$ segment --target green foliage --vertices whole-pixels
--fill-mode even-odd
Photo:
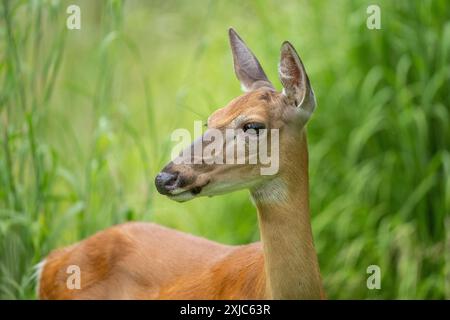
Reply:
[[[311,200],[314,234],[323,277],[329,298],[450,298],[450,17],[447,1],[380,1],[382,30],[366,29],[366,9],[370,1],[176,1],[1,1],[0,10],[0,299],[35,298],[34,266],[54,248],[75,242],[113,224],[131,220],[152,221],[218,241],[232,244],[247,243],[259,239],[256,215],[245,191],[208,199],[201,198],[184,204],[176,203],[156,194],[152,179],[170,157],[170,133],[177,127],[193,128],[193,120],[205,120],[211,112],[239,94],[239,86],[233,72],[226,31],[229,25],[234,26],[261,60],[270,78],[276,83],[279,48],[283,40],[289,39],[297,48],[305,63],[317,96],[318,108],[309,125]],[[67,5],[79,4],[82,11],[82,30],[66,30]],[[381,290],[367,290],[365,269],[372,264],[380,265],[382,274]]]

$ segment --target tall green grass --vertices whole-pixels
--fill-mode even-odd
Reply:
[[[54,248],[75,242],[111,225],[131,220],[153,221],[222,242],[234,244],[257,241],[258,234],[255,211],[245,191],[210,199],[200,199],[182,204],[172,202],[154,192],[153,177],[170,157],[170,132],[179,126],[192,130],[194,120],[205,120],[211,112],[239,94],[239,86],[233,72],[226,31],[230,25],[234,26],[258,56],[271,79],[276,83],[279,48],[283,40],[290,40],[297,48],[305,63],[318,99],[318,108],[309,125],[311,200],[315,240],[327,293],[330,298],[450,298],[450,52],[450,16],[446,1],[381,1],[382,30],[366,29],[366,9],[371,1],[245,1],[19,1],[0,1],[0,299],[35,298],[34,265]],[[74,3],[81,6],[82,30],[66,30],[65,23],[67,6]],[[366,268],[372,264],[380,265],[382,275],[381,290],[368,290]]]

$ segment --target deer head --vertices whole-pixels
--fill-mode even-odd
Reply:
[[[235,31],[230,28],[229,37],[233,57],[235,73],[241,84],[244,94],[230,101],[226,106],[215,111],[208,119],[208,127],[203,136],[195,141],[175,159],[165,166],[155,179],[155,183],[159,192],[176,201],[185,201],[200,196],[211,196],[246,188],[250,189],[254,194],[266,185],[295,173],[299,166],[297,162],[304,158],[301,154],[307,152],[304,136],[304,128],[315,107],[315,97],[302,62],[292,45],[287,41],[282,44],[278,71],[283,90],[279,93],[270,82],[257,59]],[[257,149],[245,148],[243,153],[235,152],[235,144],[230,142],[242,142],[247,147],[254,141],[258,141],[258,147],[265,145],[272,158],[279,160],[279,169],[269,174],[262,174],[262,170],[268,166],[260,161],[250,161],[258,157]],[[214,141],[215,145],[214,152],[203,152],[199,154],[196,150],[206,150]],[[224,137],[217,147],[218,134]]]

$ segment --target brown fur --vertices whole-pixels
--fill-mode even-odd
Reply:
[[[40,281],[40,299],[257,299],[280,298],[324,298],[316,254],[315,254],[309,218],[306,136],[302,133],[298,148],[284,151],[293,159],[297,159],[297,163],[287,162],[283,164],[283,174],[286,178],[288,203],[267,203],[258,198],[260,190],[252,191],[257,205],[262,239],[265,244],[265,253],[261,243],[239,246],[228,246],[149,223],[127,223],[112,227],[72,246],[52,252],[46,259]],[[68,265],[78,265],[81,270],[81,290],[66,289],[66,281],[68,276],[66,272]],[[265,281],[269,277],[272,283]]]
[[[260,243],[235,247],[223,245],[149,223],[126,223],[105,230],[75,245],[52,252],[47,258],[41,275],[39,295],[41,299],[211,299],[260,299],[265,297],[265,292],[263,256]],[[69,265],[78,265],[81,270],[81,289],[68,289],[66,283],[68,276],[66,270]]]
[[[211,163],[196,164],[181,162],[171,163],[163,170],[176,172],[182,183],[165,194],[178,201],[185,201],[198,196],[214,195],[244,188],[249,189],[257,207],[262,242],[241,246],[228,246],[148,223],[127,223],[110,228],[74,245],[51,253],[45,261],[40,279],[40,299],[295,299],[319,299],[324,297],[317,256],[315,252],[310,221],[308,185],[308,154],[305,125],[315,107],[315,98],[303,65],[294,48],[287,41],[282,45],[279,75],[284,87],[283,93],[276,92],[255,57],[235,32],[230,29],[230,39],[237,76],[248,92],[232,100],[227,106],[216,111],[208,120],[208,127],[222,130],[226,128],[239,129],[246,123],[263,123],[267,129],[279,129],[280,161],[279,171],[271,176],[262,176],[260,172],[261,165],[239,164],[218,165]],[[81,270],[81,289],[67,289],[66,282],[68,276],[66,272],[68,265],[78,265]]]

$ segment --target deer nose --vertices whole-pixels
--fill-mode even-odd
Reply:
[[[160,194],[165,195],[169,194],[170,191],[176,189],[178,186],[178,179],[179,173],[177,172],[173,173],[169,172],[165,172],[163,171],[158,174],[155,179],[155,184],[157,189]]]

